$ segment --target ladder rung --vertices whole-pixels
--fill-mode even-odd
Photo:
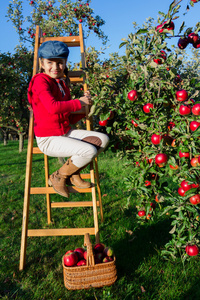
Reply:
[[[32,152],[34,154],[43,154],[43,152],[37,147],[33,147]]]
[[[85,75],[85,74],[82,70],[79,70],[75,71],[70,71],[69,70],[68,75],[71,79],[71,77],[79,77]]]
[[[54,187],[33,187],[31,188],[30,189],[30,194],[56,194],[56,193],[53,188]],[[92,192],[92,188],[81,189],[79,188],[69,186],[68,189],[70,193],[74,193],[78,192],[79,193],[87,193]]]
[[[95,228],[62,228],[60,229],[29,229],[27,232],[27,236],[57,236],[74,235],[83,235],[86,233],[90,233],[88,234],[94,235],[95,233]]]
[[[69,37],[41,37],[40,40],[40,44],[44,43],[44,42],[53,40],[53,41],[57,40],[55,41],[60,41],[66,43],[68,47],[75,47],[80,46],[80,37],[78,36],[71,36]]]
[[[83,83],[84,81],[85,80],[81,77],[71,77],[70,80],[71,83]]]
[[[52,208],[56,208],[71,207],[92,207],[93,205],[92,201],[79,201],[77,202],[52,202],[51,205]],[[97,205],[99,208],[99,201],[97,201]]]

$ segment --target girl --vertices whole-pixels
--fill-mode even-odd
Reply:
[[[80,171],[84,168],[101,152],[105,149],[109,141],[108,136],[102,133],[85,130],[75,130],[71,129],[70,124],[74,124],[85,116],[83,115],[74,115],[70,113],[78,111],[83,107],[91,104],[91,97],[88,91],[79,99],[71,100],[69,88],[67,83],[68,81],[66,63],[69,53],[68,47],[65,43],[57,41],[47,41],[40,46],[39,51],[39,56],[41,64],[41,71],[33,77],[29,85],[28,92],[28,100],[32,107],[34,116],[34,131],[39,149],[46,155],[56,157],[70,157],[61,168],[50,175],[49,183],[57,193],[65,197],[69,197],[69,193],[65,182],[70,182],[77,187],[82,188],[86,188],[90,187],[90,183],[82,180],[80,176]],[[62,79],[66,76],[66,81]]]

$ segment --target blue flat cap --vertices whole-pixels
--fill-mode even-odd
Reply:
[[[53,58],[60,58],[67,59],[69,54],[69,50],[66,44],[62,42],[58,41],[46,41],[48,42],[44,42],[39,48],[39,50],[38,52],[39,58],[44,58],[48,59]]]

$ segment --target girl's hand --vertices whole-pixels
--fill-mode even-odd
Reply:
[[[91,105],[91,96],[89,91],[87,91],[85,92],[83,97],[79,98],[79,102],[80,101],[82,106]]]

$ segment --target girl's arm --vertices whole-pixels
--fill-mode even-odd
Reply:
[[[33,87],[32,85],[33,90],[38,96],[40,100],[44,106],[50,114],[57,114],[67,112],[74,112],[80,110],[82,106],[80,101],[77,99],[73,100],[61,101],[57,101],[57,100],[53,95],[51,90],[54,88],[53,84],[55,83],[50,79],[44,75],[43,77],[41,73],[41,76],[37,76],[34,80]]]

